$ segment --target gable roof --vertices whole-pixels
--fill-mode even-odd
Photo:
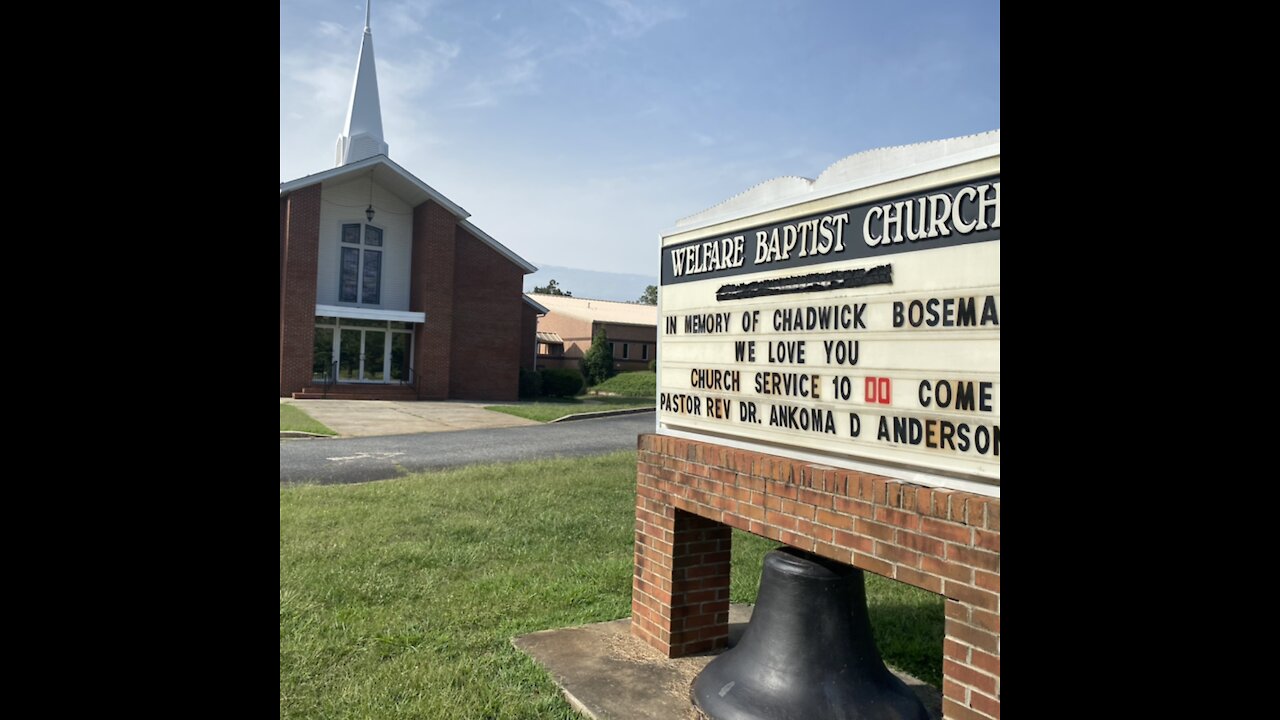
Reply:
[[[467,220],[462,220],[459,225],[509,260],[522,268],[524,274],[532,273],[537,271],[537,267],[520,257],[501,243]]]
[[[280,184],[280,195],[285,196],[297,190],[320,183],[344,181],[371,168],[373,180],[393,193],[413,208],[428,199],[442,206],[459,220],[459,224],[475,237],[521,268],[525,274],[536,272],[537,268],[466,219],[471,214],[384,155],[376,155],[368,158],[285,182]]]
[[[346,179],[372,167],[374,180],[390,190],[412,207],[429,199],[439,204],[456,217],[464,219],[470,216],[468,212],[384,155],[376,155],[368,158],[286,182],[280,184],[280,195],[284,196],[294,191],[314,184]]]
[[[657,327],[657,306],[554,295],[532,294],[533,298],[550,309],[552,314],[561,314],[582,320],[649,326]]]

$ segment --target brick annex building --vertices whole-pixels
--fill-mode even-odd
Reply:
[[[530,298],[546,308],[546,314],[537,319],[538,368],[581,368],[582,361],[592,344],[597,330],[605,330],[616,370],[620,372],[647,370],[651,361],[656,359],[656,339],[657,306],[649,305],[534,293]]]
[[[285,396],[443,399],[516,400],[520,367],[533,368],[537,316],[547,310],[522,294],[523,276],[537,269],[469,221],[467,211],[390,159],[383,136],[371,33],[367,13],[355,79],[344,130],[338,138],[334,168],[280,184],[280,395]]]

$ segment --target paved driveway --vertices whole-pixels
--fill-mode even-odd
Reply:
[[[296,483],[352,483],[394,478],[411,472],[461,466],[485,462],[504,462],[544,458],[582,456],[636,448],[638,434],[653,432],[655,415],[647,413],[548,424],[534,423],[529,427],[488,428],[470,430],[370,437],[280,440],[280,481],[282,485]]]
[[[294,405],[344,437],[358,437],[528,426],[541,424],[535,421],[483,409],[486,405],[503,404],[498,402],[491,403],[450,401],[431,402],[360,400],[298,400],[283,397],[280,403]]]

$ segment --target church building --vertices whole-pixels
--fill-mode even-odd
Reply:
[[[389,158],[383,134],[368,8],[353,88],[343,130],[337,140],[334,168],[280,184],[280,393],[282,397],[516,400],[520,367],[534,367],[537,317],[548,310],[522,294],[523,276],[537,268],[472,223],[463,208]]]

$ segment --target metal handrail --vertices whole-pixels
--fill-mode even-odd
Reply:
[[[327,399],[327,396],[330,386],[336,383],[339,361],[335,359],[330,365],[329,369],[325,376],[323,397]]]
[[[335,359],[331,362],[323,380],[323,397],[327,398],[330,387],[337,384],[340,361]],[[410,385],[414,391],[416,399],[421,400],[421,383],[422,377],[416,373],[414,368],[411,365],[408,369],[408,378],[399,381],[399,385]]]
[[[400,380],[400,385],[409,385],[414,389],[416,400],[421,400],[421,390],[420,386],[421,378],[416,372],[414,368],[411,365],[408,369],[408,378]]]

